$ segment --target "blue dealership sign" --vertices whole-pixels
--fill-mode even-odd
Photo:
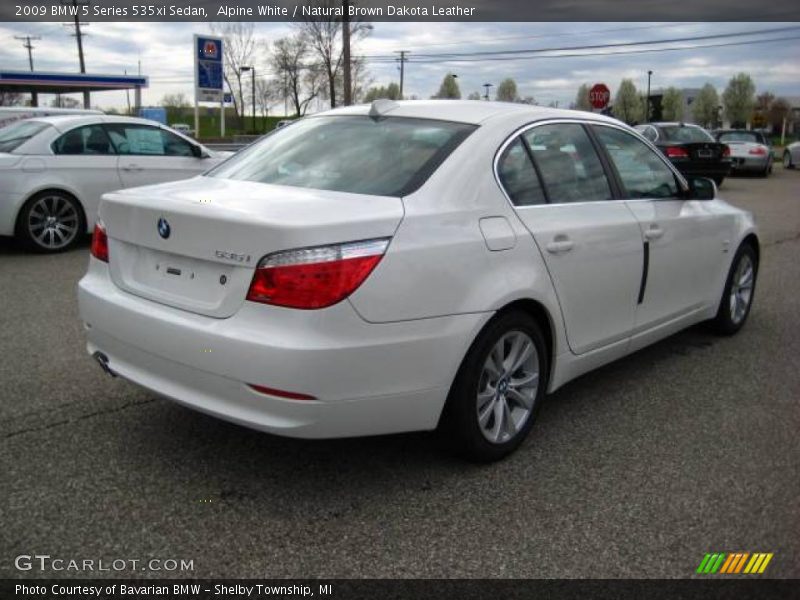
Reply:
[[[222,94],[224,78],[223,73],[223,39],[194,35],[194,46],[196,97],[198,101],[209,102],[218,102],[222,100]]]

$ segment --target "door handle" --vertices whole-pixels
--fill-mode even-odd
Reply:
[[[644,237],[648,240],[655,240],[661,238],[664,234],[664,230],[656,225],[651,225],[644,233]]]
[[[574,242],[567,237],[562,235],[557,235],[553,240],[546,245],[547,251],[553,254],[561,254],[570,251],[574,246]]]
[[[144,170],[144,168],[138,165],[134,164],[130,164],[122,167],[121,168],[126,171],[140,171]]]

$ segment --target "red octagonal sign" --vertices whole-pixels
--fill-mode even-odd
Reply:
[[[596,83],[591,89],[589,93],[589,100],[594,109],[603,109],[608,105],[610,98],[610,90],[604,83]]]

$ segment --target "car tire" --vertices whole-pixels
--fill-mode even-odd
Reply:
[[[754,247],[748,242],[738,248],[733,260],[728,274],[717,314],[710,324],[713,330],[720,335],[732,335],[738,332],[747,320],[753,301],[756,285],[758,270],[758,259]]]
[[[25,203],[18,216],[16,231],[17,236],[32,251],[43,253],[53,253],[65,251],[75,244],[86,230],[86,223],[82,208],[76,198],[65,192],[53,190],[41,192],[33,196]]]
[[[439,433],[445,445],[467,459],[477,462],[490,462],[500,460],[515,450],[524,440],[533,426],[546,389],[549,360],[543,334],[536,320],[526,313],[517,310],[499,314],[486,326],[473,343],[462,363],[450,391],[440,422]]]
[[[791,154],[788,150],[784,152],[783,157],[783,164],[784,168],[789,169],[794,169],[795,167],[792,160]]]

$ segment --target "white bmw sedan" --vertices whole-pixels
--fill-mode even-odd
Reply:
[[[214,166],[230,154],[214,152],[164,126],[149,120],[101,115],[42,116],[17,122],[0,129],[0,235],[20,237],[33,251],[54,252],[67,249],[82,235],[93,230],[101,194],[118,189],[194,177]]]
[[[104,369],[182,404],[240,424],[281,435],[312,438],[368,435],[440,428],[450,442],[474,460],[496,460],[516,448],[530,431],[544,396],[579,375],[698,322],[709,320],[721,334],[740,330],[751,307],[759,262],[759,244],[752,216],[716,198],[711,180],[686,181],[661,154],[633,129],[600,115],[503,103],[459,101],[380,102],[310,116],[260,141],[205,175],[190,180],[106,194],[101,203],[88,271],[79,284],[80,313],[88,334],[88,350]]]

